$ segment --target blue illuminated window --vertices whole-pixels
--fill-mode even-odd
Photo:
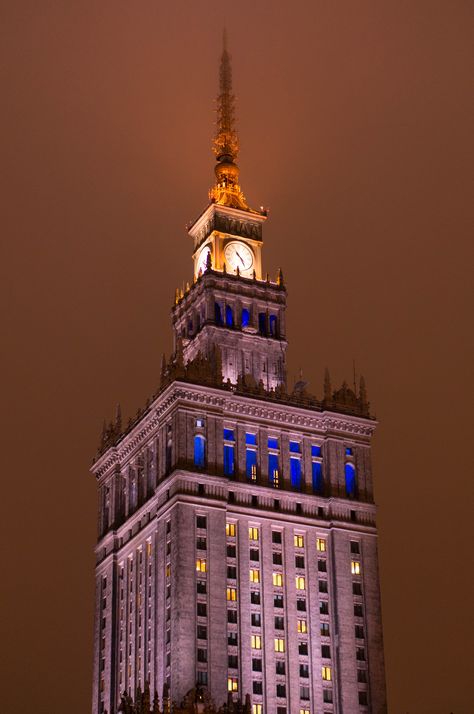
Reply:
[[[302,474],[301,465],[301,459],[294,457],[290,457],[290,472],[291,484],[293,488],[300,489],[301,487],[301,478]]]
[[[279,459],[277,454],[269,453],[268,458],[268,467],[269,479],[273,486],[278,487],[279,483]]]
[[[312,445],[311,450],[311,454],[313,457],[317,457],[321,456],[321,446],[316,445]]]
[[[246,444],[249,445],[257,445],[257,435],[252,433],[246,433]]]
[[[226,305],[225,311],[226,321],[226,325],[232,328],[234,324],[232,308],[228,305]]]
[[[296,441],[290,441],[289,444],[289,451],[292,453],[300,453],[301,451],[300,442]]]
[[[353,454],[353,449],[346,446],[345,453],[348,456],[352,456]]]
[[[225,475],[230,476],[234,475],[235,469],[234,446],[226,444],[224,446],[224,471]]]
[[[246,449],[246,474],[249,479],[256,480],[257,472],[257,454],[256,450],[250,449]]]
[[[270,335],[274,337],[276,336],[277,332],[277,317],[274,315],[270,315],[269,323],[270,331]]]
[[[194,465],[202,469],[205,465],[205,438],[201,435],[196,435],[194,438]]]
[[[278,449],[279,447],[277,438],[268,438],[268,448],[271,449]]]
[[[356,479],[356,470],[354,464],[350,463],[345,463],[345,482],[346,494],[350,499],[356,495],[356,486],[357,488]]]
[[[224,436],[224,440],[229,441],[235,441],[235,439],[234,430],[224,428],[223,432]]]
[[[313,492],[318,494],[322,494],[324,490],[323,477],[322,470],[322,466],[321,462],[312,462],[312,482]]]
[[[241,321],[242,327],[245,327],[249,325],[250,319],[250,313],[248,309],[243,307],[242,312],[242,316]]]
[[[266,335],[267,330],[266,327],[266,313],[259,313],[259,333],[262,335]]]
[[[220,304],[217,302],[215,302],[215,324],[221,326],[223,323],[222,316],[222,312]]]

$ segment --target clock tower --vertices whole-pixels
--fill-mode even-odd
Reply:
[[[184,363],[200,356],[207,360],[218,344],[221,354],[223,380],[236,385],[240,378],[250,385],[258,386],[261,382],[266,390],[282,388],[286,383],[286,349],[285,324],[286,292],[280,270],[275,282],[264,276],[262,268],[262,229],[267,216],[266,209],[255,210],[249,207],[239,184],[239,168],[236,162],[239,150],[238,136],[235,127],[235,98],[232,92],[232,74],[229,54],[225,42],[220,67],[220,87],[217,102],[217,130],[213,145],[217,162],[215,168],[215,183],[209,193],[210,204],[188,228],[188,232],[193,241],[194,272],[192,285],[177,293],[173,310],[174,351],[182,346]]]

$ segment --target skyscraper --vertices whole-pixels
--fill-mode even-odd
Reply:
[[[162,361],[160,389],[125,429],[120,414],[103,432],[100,449],[92,468],[99,488],[99,537],[96,550],[96,604],[92,714],[117,712],[122,691],[133,695],[138,687],[169,692],[170,699],[178,703],[198,685],[221,707],[230,692],[236,699],[250,694],[253,714],[378,713],[386,712],[382,632],[370,445],[376,424],[370,413],[364,384],[333,390],[326,371],[322,400],[312,397],[301,379],[290,392],[286,384],[285,285],[281,270],[274,281],[262,269],[262,232],[267,212],[250,208],[239,185],[238,150],[230,60],[225,46],[221,60],[217,131],[213,146],[217,162],[209,204],[188,230],[193,242],[194,277],[186,289],[177,291],[172,312],[174,351],[168,362]]]

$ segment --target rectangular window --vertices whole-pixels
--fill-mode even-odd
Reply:
[[[206,594],[207,590],[207,581],[203,580],[198,580],[196,584],[196,589],[198,594]]]
[[[286,671],[286,667],[285,662],[284,660],[277,660],[275,664],[275,670],[277,675],[285,675]]]
[[[283,583],[283,577],[282,573],[274,572],[273,575],[273,585],[278,587],[282,587]]]
[[[207,640],[207,627],[203,625],[198,625],[197,628],[197,639],[200,639]]]
[[[367,681],[367,671],[363,669],[358,669],[357,672],[357,681],[360,683],[366,683]]]
[[[360,582],[353,582],[352,587],[354,596],[355,595],[361,596],[362,594],[362,586]]]
[[[354,604],[354,616],[359,617],[363,617],[363,606],[360,604]]]
[[[278,565],[282,565],[282,553],[280,552],[274,552],[272,555],[272,560],[273,564]]]
[[[321,572],[327,572],[327,561],[324,559],[319,559],[318,562],[318,571]]]
[[[310,698],[310,692],[309,687],[305,686],[300,686],[300,699],[305,700],[309,700]]]
[[[283,608],[284,604],[283,595],[279,594],[275,594],[277,595],[274,595],[274,607],[277,608]]]
[[[237,646],[238,642],[238,636],[237,632],[229,632],[228,635],[227,639],[229,647],[230,646]]]
[[[295,534],[294,537],[294,546],[298,548],[303,548],[304,546],[304,536],[302,535]]]
[[[228,587],[226,591],[227,597],[227,601],[236,601],[237,599],[237,592],[236,588]]]
[[[205,537],[198,537],[196,541],[196,548],[199,550],[207,550],[207,541]]]
[[[309,666],[306,664],[300,664],[299,671],[300,677],[305,678],[309,678]]]
[[[279,488],[279,458],[277,454],[269,453],[268,458],[268,468],[269,480],[275,488]]]
[[[198,684],[205,685],[207,685],[208,680],[207,673],[206,671],[197,670],[197,680]]]
[[[249,539],[254,541],[258,541],[259,539],[259,531],[258,527],[254,527],[252,526],[250,527],[249,528]]]
[[[260,592],[255,590],[252,590],[250,594],[250,600],[252,604],[260,604]]]
[[[206,529],[207,527],[207,518],[206,516],[198,515],[196,519],[196,527],[202,529]]]
[[[259,561],[260,559],[260,554],[258,549],[250,549],[250,560],[253,561]]]
[[[308,709],[301,709],[299,710],[300,714],[310,714],[310,710]]]
[[[197,605],[197,616],[202,617],[206,617],[207,615],[207,605],[206,603],[198,602]]]
[[[227,566],[227,578],[230,579],[235,580],[237,576],[237,570],[235,566]]]
[[[291,484],[292,488],[299,490],[301,489],[302,473],[301,464],[301,460],[299,457],[295,457],[291,456],[290,459],[290,474]]]
[[[305,565],[305,561],[304,556],[298,555],[296,556],[295,557],[295,567],[298,569],[304,569]]]
[[[313,492],[319,494],[323,493],[323,486],[322,463],[319,461],[312,461],[312,482]]]
[[[205,465],[205,438],[201,435],[196,435],[194,438],[194,465],[202,469]]]
[[[324,593],[328,593],[328,581],[326,580],[320,579],[319,582],[319,592]]]
[[[256,627],[261,627],[261,617],[260,613],[251,613],[251,626]]]
[[[231,537],[235,537],[236,533],[236,524],[234,523],[226,523],[226,536]]]
[[[203,663],[207,662],[207,650],[205,649],[198,648],[197,651],[197,661]]]
[[[306,610],[306,600],[303,598],[298,598],[297,601],[297,610],[305,612]]]
[[[226,428],[224,428],[223,432],[224,440],[227,441],[235,441],[235,439],[234,430]]]
[[[289,449],[290,453],[297,453],[297,454],[301,453],[301,447],[300,442],[296,441],[290,441],[289,444]]]
[[[302,576],[296,576],[296,589],[299,590],[305,590],[305,578]]]
[[[326,681],[331,681],[332,677],[331,668],[328,666],[322,666],[322,679]]]
[[[298,645],[298,649],[299,655],[307,656],[308,654],[308,643],[306,642],[299,642]]]
[[[250,582],[259,583],[260,581],[260,571],[257,569],[250,569]]]
[[[233,609],[229,609],[227,612],[227,619],[228,623],[236,624],[237,622],[237,610]]]
[[[251,445],[256,446],[257,444],[257,436],[256,434],[247,432],[245,440],[247,445]]]
[[[311,453],[312,457],[320,457],[322,453],[320,445],[312,445],[311,448]]]
[[[361,566],[360,562],[356,561],[351,561],[351,573],[354,575],[360,575],[361,573]]]
[[[274,530],[273,532],[272,530],[272,542],[275,544],[281,544],[282,542],[282,533],[283,532]]]
[[[234,545],[227,545],[227,557],[230,558],[235,558],[236,556],[236,546]]]
[[[303,619],[299,619],[298,621],[297,619],[297,629],[298,633],[306,633],[307,631],[307,621]]]
[[[285,652],[285,642],[283,638],[275,638],[274,641],[274,648],[275,652],[279,652],[281,653]]]
[[[333,694],[332,689],[324,688],[323,691],[323,702],[326,703],[332,703],[333,701]]]
[[[274,628],[277,630],[284,630],[284,618],[280,616],[276,616],[274,619]]]
[[[238,656],[236,655],[230,654],[232,655],[228,655],[228,668],[235,669],[238,667]]]
[[[268,448],[271,449],[278,450],[279,446],[278,438],[269,437],[268,440]]]
[[[316,545],[318,551],[322,552],[326,552],[327,548],[327,544],[326,539],[321,538],[317,538]]]
[[[286,696],[286,685],[278,683],[276,686],[276,696],[280,698],[285,698]]]
[[[356,649],[356,659],[360,661],[365,661],[365,651],[363,647],[359,647],[357,648]]]
[[[238,690],[238,679],[235,677],[228,677],[227,684],[228,684],[227,688],[229,692],[237,692]]]
[[[329,606],[327,601],[321,601],[320,604],[320,614],[328,615],[329,613]]]
[[[350,552],[354,554],[359,554],[360,552],[360,545],[358,541],[350,541]]]
[[[261,695],[263,692],[263,688],[262,681],[260,680],[254,680],[252,683],[252,688],[253,694],[256,694]]]
[[[262,670],[262,660],[259,658],[253,658],[252,661],[252,670],[255,671],[261,672]]]
[[[252,714],[263,714],[263,709],[261,704],[257,703],[252,705]]]
[[[364,627],[361,625],[355,625],[355,637],[358,639],[364,639]]]
[[[207,570],[207,564],[206,559],[197,558],[196,563],[196,571],[199,572],[206,572]]]
[[[250,449],[246,449],[246,477],[254,481],[255,481],[257,477],[257,454],[256,450]]]
[[[224,474],[228,476],[234,475],[235,471],[235,462],[234,445],[224,444]]]
[[[325,644],[323,645],[321,645],[321,654],[322,658],[326,659],[330,659],[331,657],[330,646]]]
[[[259,635],[251,635],[251,648],[254,649],[260,650],[261,648],[261,636]]]

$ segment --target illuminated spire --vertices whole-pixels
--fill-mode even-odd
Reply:
[[[227,36],[224,30],[223,49],[221,57],[219,79],[219,93],[217,99],[217,129],[213,144],[213,150],[216,156],[217,162],[215,169],[216,182],[210,193],[210,199],[218,204],[245,210],[250,210],[239,185],[239,169],[235,161],[239,152],[239,141],[235,126],[235,97],[232,92],[232,72],[230,55],[227,49]]]

